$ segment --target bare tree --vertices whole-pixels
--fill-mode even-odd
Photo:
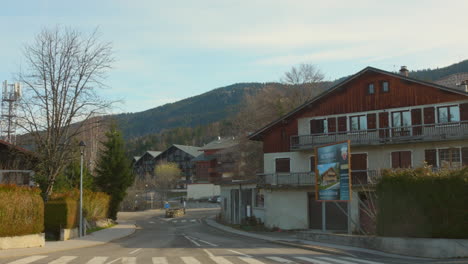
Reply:
[[[290,71],[284,73],[284,75],[281,79],[282,83],[290,85],[299,85],[311,83],[315,83],[323,81],[324,77],[320,70],[317,69],[314,65],[310,64],[304,64],[304,63],[297,66],[293,66]]]
[[[90,118],[102,114],[111,106],[111,102],[104,100],[97,95],[97,89],[104,87],[105,74],[110,68],[113,61],[111,43],[100,42],[97,30],[88,35],[79,32],[68,28],[55,27],[54,29],[45,29],[37,35],[34,42],[25,46],[23,53],[26,61],[19,75],[19,79],[25,86],[24,95],[20,104],[21,112],[19,124],[25,132],[31,135],[40,161],[40,172],[48,179],[45,193],[48,197],[51,193],[57,176],[67,164],[71,153],[73,139],[83,132],[85,123],[88,128],[93,126],[88,122]]]

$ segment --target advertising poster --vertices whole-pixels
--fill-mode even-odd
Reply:
[[[349,141],[327,145],[315,148],[316,158],[316,200],[321,201],[350,201],[351,186],[350,163],[350,147]]]

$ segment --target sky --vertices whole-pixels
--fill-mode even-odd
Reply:
[[[466,11],[468,7],[468,1],[399,1],[355,0],[351,1],[279,0],[185,0],[178,1],[141,0],[92,0],[66,1],[16,0],[12,1],[2,1],[0,21],[0,80],[12,80],[24,62],[22,48],[25,44],[32,43],[35,35],[45,28],[52,28],[58,25],[74,28],[86,33],[92,32],[98,27],[101,34],[101,40],[112,43],[115,61],[106,81],[108,87],[100,92],[101,96],[122,102],[113,109],[113,113],[141,111],[203,93],[219,87],[242,82],[264,82],[279,81],[282,75],[293,66],[302,63],[313,64],[324,73],[326,80],[332,80],[355,73],[368,65],[390,71],[396,71],[404,64],[411,70],[448,66],[468,58],[468,41]]]

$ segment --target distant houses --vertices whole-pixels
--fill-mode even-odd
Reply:
[[[34,175],[34,167],[37,162],[37,158],[34,153],[30,151],[7,142],[0,139],[0,184],[11,184],[33,186],[34,182],[32,178]]]

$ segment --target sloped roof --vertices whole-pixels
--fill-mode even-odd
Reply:
[[[225,138],[220,138],[210,142],[199,149],[202,150],[211,150],[224,149],[232,147],[236,145],[238,145],[239,142],[234,138],[232,137],[229,137]]]
[[[214,155],[206,155],[203,153],[201,154],[193,159],[192,158],[192,162],[207,161],[209,161],[214,159],[217,157]]]
[[[200,149],[202,148],[194,146],[181,145],[173,144],[174,147],[176,147],[181,150],[195,157],[199,156],[201,154]]]
[[[153,158],[157,157],[158,156],[163,152],[159,151],[147,151],[146,153],[150,154]]]
[[[467,92],[461,90],[448,87],[434,83],[428,82],[413,78],[409,77],[396,73],[386,71],[369,66],[339,83],[327,90],[288,113],[251,134],[248,138],[251,140],[260,140],[260,135],[282,121],[292,116],[303,109],[332,93],[336,90],[340,88],[351,81],[361,76],[365,73],[370,71],[379,73],[402,79],[407,81],[424,85],[432,87],[438,89],[462,95],[468,96]]]
[[[136,163],[141,157],[142,156],[134,156],[133,159]]]

